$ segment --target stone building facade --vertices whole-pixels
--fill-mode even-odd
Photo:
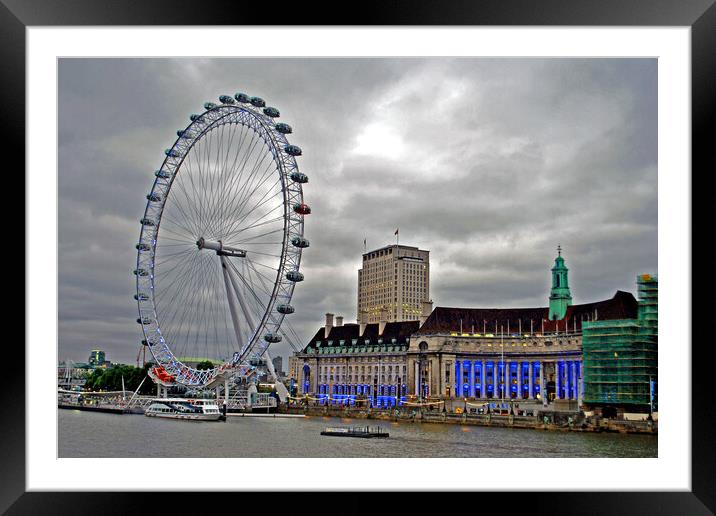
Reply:
[[[636,301],[630,293],[618,291],[613,298],[595,303],[568,306],[564,319],[549,321],[549,307],[518,309],[473,309],[437,307],[417,332],[411,336],[411,346],[407,354],[409,392],[419,394],[422,398],[431,397],[446,399],[508,400],[512,399],[539,401],[544,403],[556,400],[579,400],[582,393],[582,322],[607,319],[619,319],[636,313]]]
[[[407,396],[407,352],[410,345],[410,335],[419,329],[419,321],[389,322],[366,324],[334,324],[333,314],[326,314],[326,325],[320,328],[304,349],[294,355],[291,362],[297,373],[298,395],[309,395],[323,399],[353,403],[357,399],[364,399],[371,406],[383,407],[395,405]]]
[[[470,400],[477,402],[517,400],[545,405],[555,403],[556,408],[575,409],[579,406],[583,390],[582,324],[586,322],[635,318],[638,304],[632,294],[618,290],[611,299],[573,306],[568,282],[567,269],[560,251],[552,271],[552,285],[548,306],[533,308],[459,308],[437,307],[431,311],[430,303],[424,303],[420,321],[388,322],[384,314],[378,324],[333,324],[333,314],[327,314],[326,325],[320,328],[305,348],[291,358],[300,393],[348,403],[362,397],[372,406],[390,406],[407,400],[452,400],[449,405]]]

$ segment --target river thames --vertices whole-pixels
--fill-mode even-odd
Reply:
[[[238,458],[244,457],[305,458],[350,457],[420,457],[427,458],[450,457],[495,458],[524,457],[658,457],[658,436],[608,433],[558,432],[432,423],[397,422],[323,417],[288,418],[230,417],[227,422],[195,422],[150,418],[139,415],[122,415],[63,410],[59,410],[59,458],[132,457],[165,458],[169,457]],[[390,433],[389,439],[356,439],[320,436],[320,431],[329,426],[352,426],[379,426]]]

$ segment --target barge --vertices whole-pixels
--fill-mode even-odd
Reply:
[[[320,434],[326,436],[344,437],[367,438],[385,438],[389,437],[389,433],[384,431],[381,427],[327,427]]]

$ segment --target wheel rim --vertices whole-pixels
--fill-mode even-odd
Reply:
[[[181,131],[158,171],[147,202],[138,245],[136,280],[139,322],[152,356],[178,384],[207,385],[228,369],[243,375],[252,367],[246,359],[250,356],[263,354],[272,342],[280,338],[280,326],[285,316],[293,311],[291,301],[302,254],[304,215],[302,185],[295,157],[301,150],[289,144],[282,126],[274,122],[277,110],[267,115],[254,106],[230,103],[207,104],[204,113],[192,116],[192,122]],[[186,358],[209,358],[221,364],[208,370],[197,370],[185,364]]]

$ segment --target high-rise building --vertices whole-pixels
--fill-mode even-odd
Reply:
[[[282,369],[282,356],[277,356],[272,359],[273,366],[276,373],[281,376],[285,376],[285,375]]]
[[[106,360],[105,352],[102,350],[96,349],[91,351],[88,361],[89,365],[95,367],[100,367],[105,365],[107,361]]]
[[[415,247],[400,245],[391,245],[363,254],[362,268],[358,272],[358,293],[357,322],[363,324],[420,320],[424,303],[429,303],[429,289],[430,275],[429,252]]]

